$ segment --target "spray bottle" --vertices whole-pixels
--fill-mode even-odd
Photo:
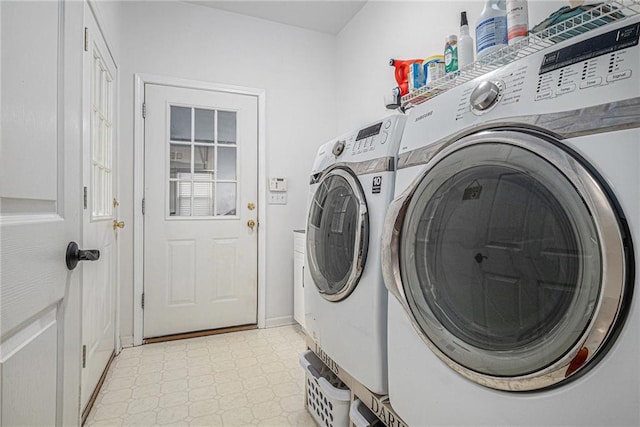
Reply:
[[[458,40],[458,68],[461,69],[467,65],[471,64],[474,60],[474,56],[473,41],[469,33],[468,20],[467,22],[466,10],[461,13],[461,19],[460,34]]]
[[[528,7],[527,0],[506,0],[507,19],[508,31],[508,44],[511,45],[527,36],[528,32]]]
[[[507,29],[507,20],[505,0],[487,0],[478,20],[476,27],[476,46],[478,59],[482,58],[506,46],[508,42]]]

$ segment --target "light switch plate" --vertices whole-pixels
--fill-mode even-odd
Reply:
[[[287,204],[287,193],[285,192],[269,192],[269,196],[268,201],[269,204],[276,204],[283,205]]]

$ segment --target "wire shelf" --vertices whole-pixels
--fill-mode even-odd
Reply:
[[[640,0],[609,0],[584,12],[538,32],[533,33],[511,45],[496,51],[458,70],[432,82],[428,87],[424,87],[402,97],[401,102],[401,109],[405,111],[453,88],[492,71],[512,61],[523,58],[560,42],[618,20],[640,14]]]

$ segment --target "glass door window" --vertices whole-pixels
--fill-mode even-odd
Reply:
[[[169,177],[169,192],[168,205],[169,215],[173,217],[215,217],[236,216],[238,183],[237,176],[238,169],[236,116],[235,112],[180,106],[170,106]]]
[[[113,79],[97,48],[93,53],[91,76],[92,87],[91,146],[91,171],[92,204],[91,215],[92,219],[111,219],[113,212],[113,161],[112,157],[113,149]]]
[[[409,199],[399,239],[399,268],[407,304],[417,326],[440,357],[472,377],[476,374],[496,378],[523,377],[552,369],[564,359],[587,341],[584,336],[597,334],[602,343],[608,335],[593,326],[598,323],[607,331],[614,328],[624,291],[624,272],[611,266],[624,266],[623,238],[603,233],[603,229],[611,229],[612,221],[619,230],[615,211],[596,182],[570,155],[540,139],[541,154],[535,152],[536,145],[495,142],[485,136],[481,143],[460,143],[460,148],[447,150],[427,171]],[[602,300],[614,305],[613,315],[601,307]],[[593,350],[584,346],[591,359]]]
[[[307,248],[310,260],[310,272],[318,289],[325,298],[333,301],[345,298],[357,284],[365,261],[368,239],[368,219],[365,200],[361,187],[356,178],[345,170],[335,169],[322,179],[314,195],[309,212],[307,235]]]

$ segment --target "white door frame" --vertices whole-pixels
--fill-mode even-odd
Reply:
[[[258,328],[264,328],[266,324],[266,265],[265,261],[266,245],[266,194],[265,190],[267,181],[265,160],[266,156],[266,126],[265,119],[266,93],[265,89],[259,89],[235,86],[170,77],[135,73],[134,102],[134,255],[133,259],[134,265],[134,346],[141,345],[143,340],[143,312],[142,307],[144,251],[144,231],[142,209],[142,200],[144,196],[144,120],[142,114],[145,84],[154,84],[202,90],[210,90],[229,93],[256,96],[258,103],[258,250],[257,318]]]

